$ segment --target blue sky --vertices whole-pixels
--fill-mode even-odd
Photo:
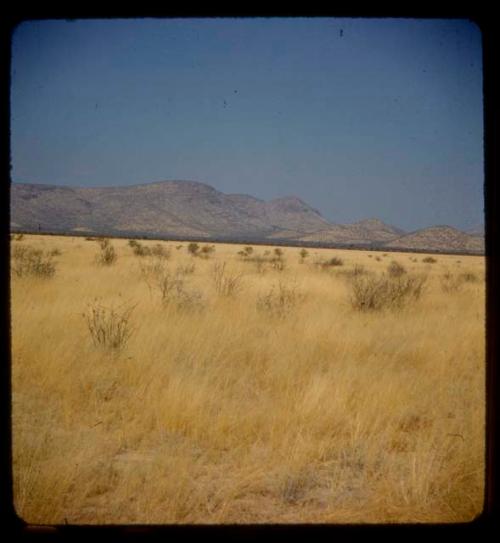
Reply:
[[[439,223],[466,229],[483,222],[483,126],[481,36],[478,26],[466,20],[287,18],[217,19],[152,19],[52,21],[26,21],[16,28],[12,41],[11,120],[12,181],[83,186],[113,186],[176,179],[203,181],[226,193],[247,193],[266,200],[291,194],[301,197],[333,222],[346,223],[374,216],[410,231]]]

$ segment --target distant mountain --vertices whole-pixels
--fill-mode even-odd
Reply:
[[[301,235],[324,228],[330,225],[319,213],[297,197],[280,198],[266,202],[250,196],[241,194],[227,195],[204,183],[188,181],[166,181],[146,184],[117,187],[94,188],[67,187],[51,185],[11,184],[11,215],[18,228],[36,231],[39,225],[42,230],[71,231],[84,229],[96,232],[104,231],[117,234],[143,233],[170,236],[222,237],[227,236],[264,238],[268,236],[293,231]]]
[[[465,232],[470,235],[475,236],[484,236],[485,234],[485,228],[484,224],[479,224],[475,226],[466,230]]]
[[[484,238],[476,235],[471,235],[456,229],[449,226],[434,226],[404,235],[385,244],[388,248],[417,250],[424,251],[430,249],[440,251],[473,252],[481,253],[484,252]]]
[[[267,241],[287,240],[299,243],[316,243],[452,251],[481,251],[485,244],[482,237],[472,236],[449,227],[434,227],[409,234],[374,218],[344,225],[328,222],[318,211],[296,196],[287,196],[266,201],[244,194],[225,194],[204,183],[189,181],[172,180],[136,185],[109,187],[77,187],[21,183],[11,184],[11,230],[71,233],[84,232],[104,235],[133,236],[147,236],[202,239],[238,239]]]
[[[372,244],[379,244],[387,242],[399,237],[405,233],[403,230],[386,224],[380,220],[372,218],[360,221],[355,223],[343,225],[332,225],[328,228],[299,238],[304,241],[320,241],[328,243],[361,244],[361,245]]]

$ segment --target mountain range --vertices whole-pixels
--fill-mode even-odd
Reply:
[[[109,187],[77,187],[57,185],[18,183],[11,183],[11,230],[18,231],[65,233],[85,233],[97,235],[170,238],[175,239],[237,240],[333,246],[357,246],[406,250],[484,253],[484,237],[477,228],[472,234],[447,226],[434,226],[409,233],[374,218],[348,224],[338,224],[327,221],[318,211],[296,196],[288,196],[266,201],[244,194],[225,194],[202,182],[171,180],[144,184]]]

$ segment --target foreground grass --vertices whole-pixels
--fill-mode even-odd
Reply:
[[[136,256],[124,240],[113,242],[118,258],[111,267],[96,264],[97,243],[75,238],[27,236],[20,243],[46,250],[59,249],[54,278],[12,277],[12,333],[14,493],[17,512],[29,523],[124,523],[453,522],[471,520],[482,510],[484,483],[484,263],[481,257],[438,256],[433,264],[422,263],[424,255],[380,255],[379,261],[363,252],[312,249],[303,263],[297,249],[284,249],[285,270],[259,266],[238,255],[239,246],[219,245],[207,259],[192,256],[176,242],[162,244],[172,252],[167,268],[195,266],[194,271],[181,276],[187,295],[200,294],[196,307],[162,303],[160,292],[144,280],[144,258]],[[424,294],[406,308],[368,312],[354,310],[350,300],[350,283],[344,272],[362,264],[369,271],[383,272],[394,258],[412,271],[429,275]],[[122,350],[108,350],[92,341],[84,315],[87,306],[97,303],[104,307],[133,307],[128,320],[133,331]],[[242,278],[234,296],[222,296],[213,282],[213,265],[226,261],[226,272]],[[283,314],[271,311],[261,301],[282,286],[294,294]],[[443,274],[469,272],[476,278],[451,289],[443,288]],[[314,265],[315,260],[340,256],[344,265],[330,269]],[[273,248],[254,248],[259,254]]]

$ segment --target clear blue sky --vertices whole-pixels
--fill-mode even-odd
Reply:
[[[203,181],[226,193],[246,193],[264,199],[294,194],[320,210],[327,219],[341,224],[375,216],[409,231],[441,223],[465,229],[483,222],[483,127],[481,33],[475,24],[465,20],[340,19],[318,18],[284,19],[213,19],[166,19],[47,21],[23,22],[14,32],[12,46],[11,114],[12,181],[22,182],[94,186],[126,185],[172,179]]]

